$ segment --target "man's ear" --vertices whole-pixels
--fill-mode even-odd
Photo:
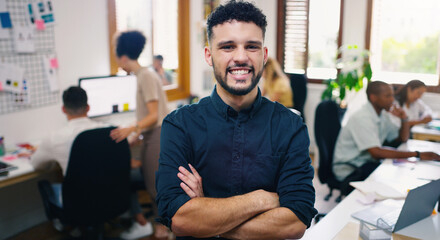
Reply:
[[[205,47],[205,61],[209,64],[207,65],[212,66],[212,60],[211,49],[209,47]]]
[[[62,107],[62,112],[66,114],[67,113],[64,105]]]
[[[378,96],[374,94],[370,94],[369,97],[371,103],[376,103],[378,98]]]
[[[90,109],[90,107],[87,103],[86,112],[87,113],[88,113]]]
[[[263,48],[264,54],[264,65],[265,65],[268,59],[268,51],[267,47],[265,47]]]

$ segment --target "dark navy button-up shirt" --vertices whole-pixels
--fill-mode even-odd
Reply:
[[[259,189],[278,193],[281,207],[289,208],[305,225],[310,226],[311,220],[317,212],[314,206],[315,194],[312,182],[314,173],[309,156],[309,139],[306,127],[301,118],[280,104],[272,102],[261,96],[260,92],[250,109],[237,112],[221,100],[215,88],[211,96],[201,99],[199,103],[186,106],[176,110],[165,118],[162,125],[160,158],[159,163],[159,169],[156,175],[157,200],[159,215],[159,221],[170,227],[172,218],[178,209],[190,199],[180,187],[181,180],[177,176],[179,165],[189,169],[188,162],[196,168],[203,180],[203,189],[205,197],[224,198],[247,193]]]

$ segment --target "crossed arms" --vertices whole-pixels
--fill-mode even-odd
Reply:
[[[189,165],[192,173],[180,166],[178,176],[182,180],[181,187],[191,199],[178,209],[172,219],[172,223],[171,227],[174,233],[178,236],[210,237],[218,235],[231,239],[274,239],[301,238],[307,228],[290,209],[284,207],[280,207],[278,195],[273,193],[262,190],[257,190],[246,194],[225,198],[210,198],[204,197],[202,185],[202,179],[194,167]]]

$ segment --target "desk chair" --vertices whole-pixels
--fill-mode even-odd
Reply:
[[[130,162],[131,156],[128,142],[125,140],[119,143],[114,142],[110,137],[110,132],[114,127],[89,130],[85,131],[79,134],[74,141],[72,146],[67,169],[62,186],[62,206],[60,207],[56,204],[54,192],[48,181],[43,181],[39,182],[39,189],[42,196],[47,217],[51,220],[58,217],[62,223],[86,228],[86,236],[92,239],[102,239],[103,235],[103,226],[105,222],[119,216],[129,208],[130,200]]]
[[[292,89],[293,95],[293,104],[295,105],[292,107],[300,112],[304,122],[305,122],[304,108],[306,100],[307,94],[307,77],[303,74],[288,74],[290,79],[290,84]]]
[[[334,201],[340,202],[343,196],[348,194],[351,189],[347,180],[341,181],[337,180],[333,172],[333,156],[336,142],[341,126],[341,121],[343,114],[339,106],[333,101],[327,100],[320,103],[317,107],[315,114],[315,122],[314,126],[315,136],[315,140],[319,150],[319,161],[318,176],[321,183],[327,184],[330,189],[330,193],[324,198],[327,202],[332,195],[333,188],[341,190],[341,195]],[[360,170],[355,165],[348,163],[342,163],[349,165],[355,169],[355,173],[360,175]]]

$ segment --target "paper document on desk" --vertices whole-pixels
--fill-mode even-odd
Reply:
[[[373,193],[376,195],[376,200],[391,199],[403,199],[406,197],[406,193],[399,192],[399,191],[392,187],[382,182],[372,181],[359,181],[355,182],[350,182],[350,185],[367,195]]]

